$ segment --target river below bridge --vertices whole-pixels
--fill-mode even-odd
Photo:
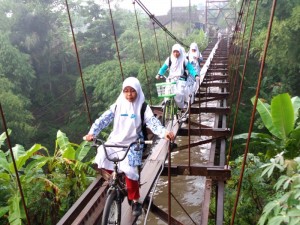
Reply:
[[[172,197],[171,200],[171,213],[173,218],[186,225],[200,224],[201,216],[201,205],[204,198],[204,191],[206,178],[201,176],[179,176],[175,177],[171,177],[171,193],[175,196],[176,200]],[[168,176],[161,176],[157,184],[154,194],[153,200],[154,204],[164,211],[168,212]],[[209,159],[209,152],[211,143],[191,148],[191,154],[190,156],[191,160],[190,164],[199,166],[207,163]],[[183,165],[188,165],[188,149],[171,153],[172,165],[180,164]],[[166,223],[162,221],[152,213],[150,211],[145,224],[145,216],[144,212],[137,223],[137,224],[158,225],[165,225]],[[201,124],[212,127],[214,123],[214,114],[206,114],[201,116]],[[179,146],[188,144],[188,137],[177,137],[176,142]],[[210,137],[199,137],[191,136],[191,143],[206,139]],[[198,116],[192,116],[192,121],[197,122],[199,121]],[[212,105],[210,106],[216,105],[216,103],[211,103],[206,106]],[[182,126],[187,128],[187,123]],[[180,206],[177,202],[178,202],[182,205]],[[184,210],[180,207],[184,207]],[[189,214],[188,216],[185,211]]]

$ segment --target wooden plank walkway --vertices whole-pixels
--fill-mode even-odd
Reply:
[[[144,203],[152,188],[160,172],[164,167],[165,162],[168,152],[169,141],[164,139],[160,139],[159,141],[152,150],[152,153],[146,161],[143,166],[141,173],[141,184],[143,184],[140,189],[140,202]],[[129,206],[127,201],[124,201],[122,205],[122,214],[121,225],[128,225],[135,224],[137,218],[133,217],[131,207]],[[168,124],[168,130],[172,130],[176,135],[179,129],[179,124],[175,119],[175,124],[172,128]]]

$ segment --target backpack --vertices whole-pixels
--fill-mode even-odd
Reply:
[[[184,59],[183,64],[184,72],[182,76],[180,76],[180,78],[185,80],[186,81],[187,80],[187,76],[186,69],[185,61]],[[170,56],[169,59],[169,63],[168,67],[170,68],[170,67],[172,63]]]
[[[141,117],[142,131],[144,138],[144,140],[148,140],[148,134],[146,124],[144,124],[144,117],[145,111],[147,107],[147,103],[145,102],[143,102],[141,109],[140,116],[141,114]],[[144,150],[145,150],[147,146],[145,143],[144,146]]]

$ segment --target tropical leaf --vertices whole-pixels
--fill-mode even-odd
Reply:
[[[17,161],[19,157],[23,155],[25,153],[25,149],[22,145],[16,144],[12,149],[14,156],[15,161]],[[11,160],[10,162],[12,162]]]
[[[280,132],[282,139],[286,140],[289,134],[294,128],[294,111],[291,100],[290,95],[286,93],[275,96],[272,100],[271,105],[271,111],[273,124],[276,129]]]
[[[263,210],[263,214],[259,220],[258,224],[263,225],[264,225],[266,220],[271,212],[275,210],[277,209],[275,208],[279,208],[280,202],[277,201],[277,200],[269,202],[266,206],[265,206]]]
[[[68,147],[70,143],[68,138],[65,133],[64,133],[59,130],[58,129],[57,136],[57,143],[61,150],[64,151],[67,147],[68,149]]]
[[[0,218],[6,214],[9,210],[9,207],[7,206],[3,207],[0,207]]]
[[[282,184],[288,180],[289,180],[289,177],[284,175],[280,176],[279,180],[277,182],[274,187],[275,187],[276,191],[277,190],[281,187]]]
[[[5,141],[7,137],[5,132],[3,132],[0,136],[0,147],[3,146]],[[11,133],[11,130],[10,129],[6,130],[8,131],[8,135],[12,134]]]
[[[59,130],[57,133],[57,141],[56,139],[59,148],[60,154],[61,152],[62,157],[72,160],[76,159],[75,158],[75,152],[74,148],[73,148],[71,143],[70,143],[68,138],[65,133],[64,133]]]
[[[6,157],[5,153],[1,150],[0,151],[0,168],[2,168],[7,171],[11,171],[9,169],[9,164],[6,158]]]
[[[80,161],[84,160],[83,159],[87,154],[90,150],[91,149],[91,145],[90,142],[84,141],[84,143],[83,141],[77,149],[76,152],[76,159]]]
[[[265,126],[269,131],[270,133],[278,138],[282,138],[282,136],[279,130],[275,127],[274,126],[272,119],[271,110],[271,108],[269,104],[262,101],[262,99],[258,99],[257,106],[257,108],[256,108],[259,113],[262,120]],[[254,99],[256,97],[251,98],[252,103],[254,103]]]
[[[9,217],[8,217],[10,225],[22,225],[22,218],[24,218],[24,211],[23,207],[21,203],[21,199],[19,195],[19,192],[17,192],[12,196],[11,196],[8,202],[9,202]]]
[[[2,181],[3,183],[5,179],[5,181],[10,181],[10,177],[8,173],[0,173],[0,178],[2,184],[3,184]]]
[[[294,217],[290,218],[289,225],[296,225],[300,224],[300,217],[299,216],[300,214],[298,213],[297,217]]]
[[[289,221],[288,222],[288,217],[284,215],[278,215],[280,216],[275,216],[269,220],[269,224],[276,225],[281,225],[283,223],[287,224]]]
[[[34,160],[29,163],[28,164],[25,169],[24,172],[26,173],[39,170],[40,169],[47,163],[51,160],[51,157],[41,157],[39,158]]]
[[[42,148],[43,148],[43,146],[39,144],[36,144],[34,145],[22,155],[18,157],[18,159],[16,161],[17,169],[19,170],[26,162],[29,158],[30,158],[38,151]]]

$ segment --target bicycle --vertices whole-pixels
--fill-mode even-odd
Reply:
[[[121,225],[121,208],[123,200],[127,197],[127,193],[125,181],[125,175],[123,172],[119,172],[118,167],[118,163],[124,160],[128,153],[132,145],[138,144],[138,150],[141,150],[143,148],[142,144],[152,144],[152,140],[146,140],[146,141],[139,139],[133,142],[128,145],[114,145],[106,144],[103,140],[94,138],[92,147],[98,147],[102,144],[107,159],[114,163],[114,169],[111,175],[112,178],[109,183],[109,187],[107,191],[107,198],[104,207],[101,223],[103,225],[112,224],[117,225]],[[123,157],[116,157],[112,158],[112,157],[108,155],[106,147],[111,147],[123,149],[121,151],[125,149]],[[129,205],[131,205],[131,203],[128,199]]]
[[[177,106],[175,102],[174,98],[176,95],[176,88],[177,82],[175,81],[170,81],[172,80],[164,75],[163,76],[157,75],[158,76],[166,78],[166,82],[161,83],[157,83],[156,86],[158,97],[163,98],[164,98],[163,107],[162,121],[162,125],[164,126],[171,122],[171,127],[173,126],[173,122],[174,116],[175,114],[179,122],[184,121],[188,112],[189,106],[189,101],[187,102],[187,106],[185,111],[182,112],[180,109],[178,114]]]
[[[175,90],[176,92],[176,82],[174,81],[172,81],[165,76],[163,76],[166,80],[166,82],[161,83],[157,83],[156,86],[157,91],[159,99],[160,98],[164,98],[163,107],[162,121],[162,125],[165,126],[170,122],[171,122],[171,126],[173,126],[173,122],[174,116],[177,112],[177,107],[174,98],[176,95]]]

